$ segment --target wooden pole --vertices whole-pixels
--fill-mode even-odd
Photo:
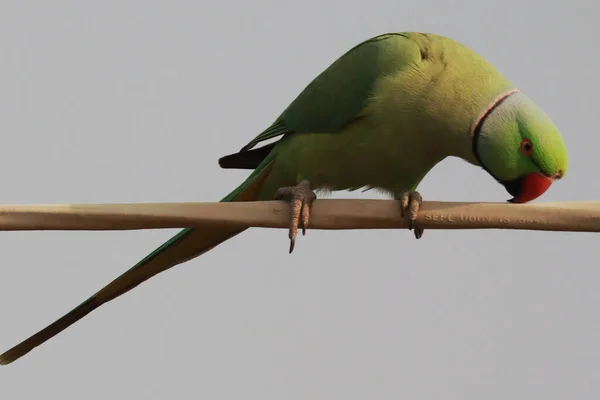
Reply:
[[[0,231],[35,230],[128,230],[197,227],[221,224],[244,227],[283,228],[288,226],[288,204],[280,201],[209,203],[163,203],[64,205],[12,205],[0,206]],[[508,229],[588,232],[600,232],[600,201],[525,204],[446,202],[425,201],[416,222],[425,229]],[[400,218],[398,201],[388,200],[320,199],[313,204],[309,229],[383,229],[406,228],[406,222]]]

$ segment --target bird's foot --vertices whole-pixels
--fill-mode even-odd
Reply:
[[[302,234],[305,235],[306,229],[308,227],[310,216],[310,208],[317,196],[311,189],[311,183],[307,180],[303,180],[298,185],[290,187],[283,187],[278,189],[275,195],[275,200],[285,200],[290,202],[290,218],[289,237],[290,241],[289,254],[293,251],[299,226],[302,226]]]
[[[414,220],[415,221],[423,201],[421,196],[418,192],[414,191],[405,191],[401,193],[399,198],[401,205],[401,214],[402,218],[408,218],[409,231],[414,229],[414,234],[417,240],[422,237],[424,231],[421,227],[415,226]]]

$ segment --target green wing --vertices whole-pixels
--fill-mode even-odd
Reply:
[[[387,33],[362,42],[344,54],[310,83],[276,120],[273,124],[242,148],[241,152],[249,150],[261,142],[281,136],[296,133],[331,133],[339,131],[343,126],[360,117],[379,78],[396,73],[411,63],[420,61],[421,54],[419,46],[404,33]]]

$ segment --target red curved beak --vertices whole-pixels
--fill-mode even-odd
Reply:
[[[516,193],[509,191],[514,197],[514,198],[508,201],[512,203],[525,203],[534,200],[540,196],[550,187],[554,180],[554,179],[538,172],[528,174],[521,178]]]

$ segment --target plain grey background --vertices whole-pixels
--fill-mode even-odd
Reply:
[[[599,235],[506,231],[429,231],[417,242],[409,231],[309,231],[289,257],[285,230],[256,230],[243,234],[199,258],[166,272],[100,309],[12,365],[0,368],[0,396],[4,399],[382,399],[595,399],[600,391]],[[268,125],[311,80],[346,50],[368,37],[391,31],[426,31],[451,36],[482,54],[543,108],[562,130],[571,159],[567,177],[548,191],[540,201],[600,200],[597,120],[599,107],[598,6],[591,1],[320,1],[186,2],[128,1],[5,1],[0,2],[0,168],[2,204],[216,201],[242,181],[248,172],[220,170],[216,159],[238,149]],[[120,232],[6,232],[0,234],[0,352],[5,350],[64,314],[174,234],[175,230]],[[427,200],[504,201],[509,195],[483,171],[456,159],[447,159],[428,175],[419,190]],[[379,197],[376,193],[341,193],[334,197]]]

